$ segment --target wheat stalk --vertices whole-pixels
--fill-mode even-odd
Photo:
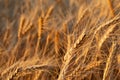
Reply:
[[[65,54],[64,59],[64,64],[62,69],[58,78],[58,80],[64,80],[65,75],[64,77],[64,75],[66,72],[67,67],[72,56],[73,56],[72,53],[72,52],[77,46],[83,38],[85,34],[86,29],[84,29],[82,33],[78,38],[74,44],[73,47],[71,47],[69,51]]]
[[[104,71],[103,78],[102,80],[108,80],[110,70],[112,65],[113,57],[115,54],[115,49],[116,51],[115,47],[116,49],[116,45],[117,44],[113,43],[110,49],[109,57],[108,58],[106,64],[106,66]]]
[[[41,37],[43,24],[43,18],[41,16],[38,21],[38,35],[37,44],[35,50],[35,56],[37,53],[39,48]]]

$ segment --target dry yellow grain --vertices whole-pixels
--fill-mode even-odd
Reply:
[[[43,23],[43,18],[41,16],[38,20],[38,37],[40,40],[42,31]]]
[[[64,57],[64,62],[63,67],[58,78],[58,80],[65,80],[63,79],[64,77],[64,73],[65,75],[68,65],[69,67],[69,62],[72,56],[73,56],[72,53],[72,52],[77,46],[83,38],[85,34],[86,28],[82,31],[81,35],[79,35],[78,39],[76,41],[73,46],[68,50],[70,51],[67,51]]]
[[[23,25],[22,35],[23,35],[29,31],[32,27],[32,25],[33,23],[28,20],[26,20],[24,26]]]
[[[102,61],[93,61],[87,65],[85,69],[85,71],[89,70],[94,68],[95,70],[95,67],[100,66],[100,65]]]
[[[113,43],[110,49],[108,58],[106,64],[106,65],[103,75],[103,79],[101,80],[108,80],[108,78],[106,78],[110,75],[109,74],[111,67],[113,59],[113,57],[116,45],[117,44]]]
[[[59,35],[58,31],[55,31],[55,36],[54,40],[55,46],[55,51],[58,55],[59,51]]]
[[[113,25],[109,27],[99,40],[98,43],[98,49],[100,49],[105,40],[108,38],[110,33],[112,32],[115,27],[115,25]]]
[[[21,15],[20,20],[20,22],[18,30],[18,37],[20,40],[22,31],[24,25],[25,17],[24,15]]]
[[[100,49],[103,43],[109,36],[109,35],[113,30],[116,26],[116,24],[118,24],[120,20],[120,17],[116,17],[114,18],[111,20],[110,20],[104,24],[101,25],[95,30],[94,35],[96,35],[98,31],[102,28],[107,26],[108,27],[104,34],[103,35],[98,41],[98,49]]]
[[[68,35],[67,38],[67,43],[68,41],[67,46],[67,53],[70,49],[71,43],[70,37],[72,36]]]
[[[38,34],[38,37],[36,46],[35,50],[35,54],[37,58],[38,56],[37,55],[39,48],[41,37],[43,24],[43,18],[41,16],[38,20],[38,32],[37,30]]]
[[[46,21],[50,16],[54,8],[54,5],[51,5],[48,10],[44,18],[44,21]]]
[[[116,16],[115,15],[112,4],[111,0],[107,0],[110,11],[112,17]]]

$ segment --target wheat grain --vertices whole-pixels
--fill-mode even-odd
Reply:
[[[20,21],[18,32],[18,37],[20,40],[22,31],[24,24],[25,18],[23,14],[22,16],[21,14]]]

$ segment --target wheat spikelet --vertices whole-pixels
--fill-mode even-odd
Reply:
[[[20,71],[15,72],[17,73],[13,75],[15,76],[12,76],[13,79],[16,79],[20,77],[21,76],[22,76],[32,73],[34,71],[43,71],[47,72],[51,74],[52,73],[56,74],[55,71],[55,70],[57,67],[46,65],[31,65],[33,66],[25,67],[24,68],[19,70]],[[38,78],[39,74],[38,76],[35,77]]]
[[[72,36],[68,35],[67,38],[67,43],[68,41],[67,46],[67,53],[70,49],[71,43],[70,37]]]
[[[85,35],[86,27],[79,36],[75,43],[74,42],[73,48],[72,46],[66,54],[65,54],[64,58],[65,62],[68,58],[70,58],[72,50],[77,47],[77,46],[83,38]]]
[[[98,41],[98,49],[100,49],[104,41],[109,37],[109,35],[113,30],[116,27],[116,25],[110,25],[110,28],[107,29],[106,33],[101,37],[101,39]],[[111,15],[113,17],[116,15],[114,14],[113,8],[112,8],[112,4],[110,0],[107,0],[109,7],[111,11]],[[109,27],[109,26],[108,27]]]
[[[103,43],[109,36],[109,35],[113,30],[116,26],[117,23],[118,25],[120,18],[118,17],[116,17],[114,18],[113,19],[109,21],[104,24],[101,25],[95,30],[94,35],[96,35],[99,30],[104,27],[108,26],[107,30],[106,31],[101,38],[101,39],[98,40],[98,49],[99,51]]]
[[[85,36],[87,34],[85,33],[87,28],[86,26],[82,31],[80,35],[78,37],[74,44],[69,50],[69,52],[68,50],[64,57],[64,64],[60,74],[58,80],[64,80],[65,75],[63,75],[67,73],[67,70],[66,72],[68,65],[69,67],[69,60],[70,62],[73,56],[72,52],[74,51],[74,50],[79,44]],[[79,24],[79,21],[81,20],[83,16],[80,18],[80,19],[77,24]],[[86,10],[85,13],[82,15],[86,14]],[[77,27],[79,25],[74,26]],[[73,74],[74,74],[74,73],[73,72]]]
[[[79,23],[84,16],[86,16],[87,13],[88,15],[88,9],[87,7],[84,11],[84,6],[82,6],[81,8],[80,6],[77,16],[77,23]]]
[[[16,74],[18,69],[21,64],[19,61],[15,63],[11,66],[3,71],[1,74],[3,77],[4,78],[5,76],[6,80],[8,80],[6,79],[10,80],[14,74]]]
[[[20,40],[22,31],[24,24],[25,18],[23,14],[22,16],[21,14],[20,21],[18,32],[18,37]]]
[[[25,20],[23,25],[22,34],[26,33],[25,32],[25,29],[28,25],[30,21],[26,18],[26,17],[25,15]]]
[[[115,14],[112,6],[111,0],[107,0],[110,10],[112,18],[113,16],[114,18]]]
[[[26,20],[24,25],[23,28],[22,35],[23,35],[29,31],[32,27],[32,22],[31,22],[28,20]]]
[[[77,76],[77,75],[82,77],[81,78],[81,79],[85,79],[83,78],[89,74],[88,72],[91,70],[96,68],[95,67],[101,66],[100,65],[102,61],[93,61],[91,62],[85,66],[79,66],[76,68],[75,69],[68,77],[71,76],[75,76],[73,75]],[[79,74],[80,75],[78,75],[78,74]]]
[[[93,69],[98,66],[101,66],[99,65],[103,62],[101,61],[94,61],[90,63],[86,66],[85,71],[92,69]]]
[[[43,18],[41,16],[38,20],[38,35],[37,44],[35,50],[35,54],[37,54],[39,46],[40,40],[41,40],[41,36],[43,24]]]
[[[74,44],[73,47],[71,47],[69,51],[65,54],[64,59],[64,64],[62,69],[58,78],[58,80],[64,80],[64,75],[66,72],[67,66],[70,66],[68,65],[70,60],[73,55],[72,56],[72,52],[77,46],[83,38],[85,34],[86,28],[82,31],[82,33],[78,38]]]
[[[55,5],[51,5],[48,10],[44,18],[44,21],[46,21],[50,16],[53,10],[54,6]]]
[[[32,17],[28,18],[26,14],[25,18],[26,17],[23,28],[22,35],[25,35],[29,30],[30,32],[30,28],[31,29],[33,25],[34,19],[38,10],[37,6],[34,10],[35,11],[31,11],[29,15],[30,16]]]
[[[116,26],[114,25],[112,26],[110,26],[102,36],[100,40],[98,42],[98,49],[100,49],[103,43],[109,36],[109,35],[113,30]]]
[[[82,33],[78,38],[74,44],[73,47],[71,47],[69,51],[65,54],[64,59],[64,64],[62,69],[58,78],[58,80],[64,80],[65,75],[63,74],[65,74],[70,60],[72,56],[73,56],[71,52],[77,47],[77,43],[78,45],[79,43],[85,35],[85,33],[86,29],[84,29]],[[118,17],[115,18],[109,21],[104,24],[99,26],[95,31],[93,36],[102,28],[106,26],[110,26],[114,24],[118,24],[118,23],[120,20],[120,18]],[[115,27],[112,27],[108,28],[108,33],[106,33],[106,34],[110,33],[113,29]]]
[[[112,19],[108,21],[96,28],[96,29],[94,33],[95,34],[102,28],[108,26],[115,25],[119,24],[120,20],[120,17],[117,16]]]
[[[101,80],[107,80],[108,78],[111,67],[113,59],[113,58],[115,51],[116,45],[117,44],[113,43],[110,49],[110,51],[109,56],[107,60],[106,65],[103,76],[103,79]]]
[[[58,31],[55,31],[55,37],[54,41],[55,45],[55,50],[56,54],[59,54],[59,35]]]
[[[38,21],[38,38],[40,41],[42,31],[43,23],[43,18],[41,16]]]

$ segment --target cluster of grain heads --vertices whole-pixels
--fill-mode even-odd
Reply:
[[[98,43],[98,48],[100,49],[103,43],[108,37],[109,35],[113,30],[116,26],[115,25],[119,23],[120,18],[118,17],[117,17],[113,18],[113,19],[109,21],[104,24],[101,25],[96,29],[94,34],[95,34],[102,28],[107,27],[107,29],[105,30],[107,30],[102,36],[99,40]]]
[[[120,78],[120,50],[120,30],[119,26],[120,22],[119,8],[120,4],[118,4],[119,0],[102,0],[98,1],[94,0],[55,0],[40,0],[42,1],[36,0],[37,1],[31,0],[26,0],[28,1],[21,0],[21,2],[18,6],[19,0],[15,0],[9,1],[10,0],[4,0],[6,1],[0,1],[0,11],[1,9],[0,18],[0,22],[5,22],[0,24],[0,80],[119,80]],[[1,13],[11,13],[6,15],[7,19],[1,16]],[[16,6],[15,10],[11,11],[11,7],[12,5]],[[2,2],[5,4],[3,9]],[[15,4],[10,4],[14,1],[15,1]]]
[[[69,71],[67,70],[70,70],[70,66],[73,67],[69,64],[73,64],[73,65],[77,63],[75,62],[79,62],[80,57],[76,56],[76,57],[74,56],[78,53],[74,51],[76,50],[74,49],[80,48],[76,46],[80,46],[80,42],[83,40],[86,41],[82,38],[86,37],[85,34],[86,29],[84,29],[82,33],[78,38],[74,44],[74,46],[70,48],[70,50],[65,54],[64,58],[64,62],[63,67],[60,73],[58,80],[65,80],[63,79],[67,76],[66,75]],[[102,25],[101,25],[96,29],[93,35],[93,37],[95,33],[96,35],[96,31],[97,33],[101,28],[106,27],[108,27],[108,30],[106,29],[107,30],[106,33],[103,34],[102,38],[99,39],[101,40],[97,43],[99,44],[98,48],[100,49],[102,47],[103,43],[106,39],[108,35],[108,33],[109,35],[111,31],[112,32],[115,26],[110,26],[115,24],[118,23],[119,23],[119,18],[118,17],[116,18],[112,19],[114,20],[109,21],[106,23]],[[82,53],[84,57],[85,55],[85,58],[84,59],[86,60],[88,56],[87,54],[89,50],[89,47],[91,46],[88,47],[84,49],[85,53],[83,51],[80,56],[82,56]],[[96,61],[99,63],[96,64],[100,65],[101,62],[102,61],[99,62],[100,61]],[[74,62],[74,58],[76,58],[76,61],[78,58],[78,61]],[[79,65],[78,70],[76,67],[77,71],[76,69],[77,72],[80,68],[80,67]],[[89,65],[91,64],[88,64],[89,68],[91,67]],[[71,71],[70,73],[72,74]],[[86,61],[82,61],[84,62]]]
[[[84,29],[82,33],[78,38],[74,44],[66,53],[64,57],[64,60],[63,67],[60,73],[58,80],[64,80],[65,75],[67,71],[66,71],[68,67],[72,57],[76,54],[73,53],[74,50],[78,45],[83,38],[85,34],[86,29]]]

